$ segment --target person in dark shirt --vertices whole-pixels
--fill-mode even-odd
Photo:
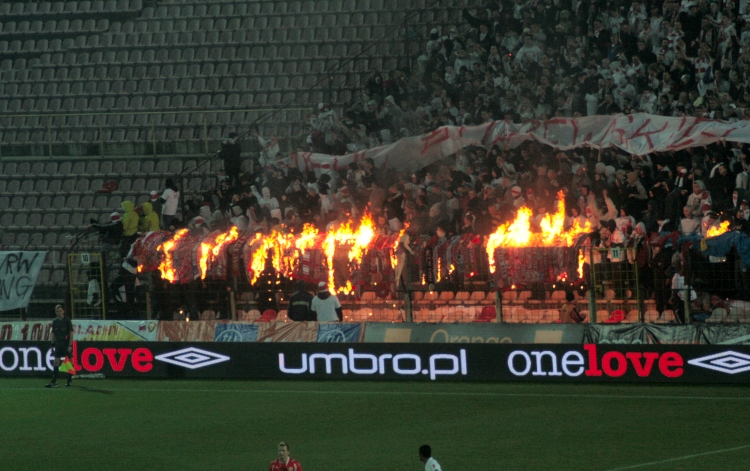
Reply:
[[[61,358],[69,357],[72,353],[72,347],[74,331],[72,322],[69,318],[65,317],[65,311],[62,305],[55,306],[56,319],[52,321],[52,344],[54,351],[54,364],[52,381],[44,387],[53,388],[57,387],[57,379]],[[72,386],[72,374],[68,374],[68,378],[66,383],[66,387]]]
[[[297,290],[289,299],[288,314],[289,319],[296,321],[314,321],[316,320],[311,310],[311,305],[313,298],[312,294],[306,291],[304,281],[298,280],[296,284]]]
[[[101,236],[102,242],[112,245],[119,245],[122,238],[123,228],[121,217],[119,213],[113,212],[110,216],[110,222],[106,224],[99,224],[96,219],[90,219],[91,227],[97,231]]]
[[[222,144],[222,148],[220,152],[220,157],[223,159],[225,172],[229,180],[232,187],[238,186],[240,182],[241,167],[242,163],[241,156],[241,147],[238,141],[238,133],[230,133],[227,140]]]

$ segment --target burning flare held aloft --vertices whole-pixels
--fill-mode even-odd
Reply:
[[[560,191],[557,195],[557,210],[554,214],[546,213],[539,224],[541,232],[532,232],[531,224],[532,210],[524,206],[519,209],[514,220],[501,226],[492,234],[488,238],[486,244],[486,252],[488,257],[490,270],[493,274],[496,270],[495,259],[495,250],[500,247],[571,247],[577,237],[591,231],[591,224],[587,220],[583,228],[575,219],[572,227],[566,230],[564,229],[566,215],[565,211],[564,194]]]
[[[353,222],[349,221],[320,234],[312,225],[306,225],[300,234],[283,234],[275,231],[267,237],[259,233],[247,243],[252,247],[250,261],[248,265],[248,272],[253,274],[249,282],[254,285],[266,265],[268,254],[271,253],[271,264],[277,272],[289,276],[294,273],[298,260],[309,250],[317,246],[322,247],[326,260],[328,289],[332,292],[350,293],[353,289],[351,281],[347,280],[346,285],[337,287],[334,278],[334,258],[338,249],[347,249],[347,258],[350,263],[361,263],[363,257],[375,236],[375,226],[371,216],[366,214],[355,231]]]
[[[706,238],[715,237],[723,234],[729,231],[731,223],[729,220],[721,222],[719,226],[713,226],[708,229],[706,233]]]
[[[347,258],[350,263],[355,262],[360,265],[363,255],[375,236],[374,222],[369,214],[365,214],[361,221],[357,230],[353,231],[351,221],[344,224],[327,232],[323,246],[326,257],[328,273],[328,289],[332,292],[337,292],[350,293],[353,289],[350,279],[347,279],[346,285],[337,289],[334,278],[334,258],[338,246],[350,247]]]
[[[227,253],[242,254],[250,283],[255,285],[264,270],[270,269],[285,277],[303,277],[308,281],[325,280],[330,291],[336,293],[351,293],[354,288],[353,273],[363,266],[363,259],[369,254],[378,253],[385,257],[381,263],[390,266],[389,273],[395,270],[398,262],[396,250],[407,229],[388,236],[377,236],[372,216],[367,213],[358,224],[352,221],[335,224],[323,233],[311,225],[305,225],[300,233],[286,233],[275,231],[270,234],[241,235],[235,226],[226,232],[213,232],[207,236],[182,229],[171,235],[165,232],[155,233],[151,250],[156,252],[155,262],[148,266],[139,266],[139,271],[158,268],[163,278],[173,283],[182,283],[195,279],[205,279],[220,273],[224,277]],[[572,247],[577,237],[592,230],[588,222],[582,227],[576,222],[566,231],[563,195],[558,193],[557,212],[542,217],[538,230],[532,230],[532,211],[525,207],[519,209],[514,220],[501,226],[485,240],[485,249],[489,262],[490,274],[496,274],[496,248],[551,247]],[[438,268],[436,281],[441,281],[442,275],[449,275],[456,269],[452,262],[445,265],[438,255],[434,261]],[[197,267],[193,270],[177,268],[192,259]],[[348,273],[336,273],[336,267],[343,267],[348,264]],[[144,242],[140,245],[145,248],[149,245]],[[448,270],[442,274],[443,266]]]
[[[271,264],[277,272],[289,276],[293,273],[297,254],[301,255],[315,245],[318,235],[318,231],[314,226],[306,224],[300,234],[273,232],[269,235],[257,234],[248,243],[251,249],[251,253],[247,267],[248,273],[252,273],[250,280],[251,285],[255,283],[266,265],[269,254],[271,254]]]
[[[174,235],[174,237],[157,246],[157,250],[163,252],[162,260],[158,268],[161,273],[162,278],[175,283],[176,275],[176,270],[173,258],[173,252],[176,248],[179,241],[188,233],[188,229],[179,229]]]
[[[220,233],[216,235],[209,235],[209,239],[201,242],[200,247],[199,265],[200,267],[200,279],[205,279],[208,271],[209,259],[218,257],[221,251],[224,246],[237,240],[239,235],[236,227],[232,227],[229,232],[224,233]]]

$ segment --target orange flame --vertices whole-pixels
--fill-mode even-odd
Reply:
[[[365,214],[357,227],[351,220],[321,234],[313,225],[305,225],[301,233],[297,234],[274,231],[270,235],[257,234],[247,242],[250,252],[247,269],[250,274],[250,283],[255,284],[269,261],[278,275],[289,276],[295,273],[299,261],[306,252],[316,247],[323,249],[327,264],[327,286],[332,293],[349,293],[354,289],[350,280],[342,286],[336,286],[334,275],[334,259],[338,251],[344,251],[350,264],[358,265],[376,237],[375,226],[371,215]],[[538,247],[571,246],[578,235],[590,231],[590,222],[581,227],[576,220],[572,228],[564,230],[565,216],[563,196],[560,192],[558,196],[557,211],[553,214],[546,214],[539,224],[541,232],[533,232],[531,228],[532,211],[525,207],[520,208],[514,221],[503,225],[485,241],[491,273],[496,271],[494,252],[497,247]],[[239,236],[237,229],[233,227],[228,233],[213,233],[200,243],[198,259],[201,279],[205,279],[214,257],[218,257],[222,247],[237,240]],[[156,247],[163,255],[159,268],[163,278],[173,283],[176,279],[176,271],[173,266],[172,253],[188,231],[182,228],[169,240]],[[394,269],[398,262],[395,252],[408,227],[406,224],[392,243],[390,261]],[[444,278],[443,268],[450,274],[456,270],[455,266],[442,267],[442,261],[437,259],[437,282]],[[717,235],[728,230],[728,222],[709,232],[709,236]],[[582,262],[584,255],[579,254],[578,274],[582,277]],[[427,283],[423,276],[422,283]]]
[[[255,283],[265,267],[269,251],[271,251],[271,264],[277,272],[289,277],[294,271],[294,267],[301,255],[314,246],[318,236],[318,230],[313,226],[307,223],[299,235],[290,233],[286,234],[274,231],[269,235],[257,234],[254,239],[249,241],[248,245],[255,246],[248,267],[252,274],[251,285]]]
[[[304,253],[305,251],[314,246],[316,239],[318,235],[318,230],[311,224],[305,224],[301,233],[295,242],[295,247],[300,251]]]
[[[579,250],[578,257],[578,267],[577,272],[580,280],[584,278],[584,270],[585,256],[583,250]]]
[[[284,251],[290,247],[293,241],[293,234],[284,234],[274,230],[272,233],[266,236],[262,234],[256,234],[255,238],[247,243],[252,246],[255,245],[255,249],[252,253],[249,267],[253,274],[250,283],[254,284],[258,279],[265,267],[267,260],[269,251],[271,251],[271,263],[278,273],[288,273],[287,267],[282,264]]]
[[[238,233],[237,228],[233,226],[229,232],[216,234],[213,238],[213,241],[205,241],[201,242],[200,249],[199,264],[201,275],[201,279],[205,279],[208,270],[209,258],[214,258],[218,256],[223,246],[238,239]]]
[[[352,247],[348,255],[349,260],[361,263],[365,251],[375,237],[375,225],[370,215],[369,214],[365,214],[356,233],[353,234]]]
[[[160,270],[162,278],[168,280],[172,283],[176,280],[176,272],[173,263],[172,250],[180,239],[186,235],[188,231],[187,229],[181,229],[176,232],[173,238],[157,246],[157,250],[163,251],[164,256],[158,268]]]
[[[399,232],[398,236],[394,241],[392,248],[391,254],[390,255],[391,267],[395,270],[398,263],[396,252],[403,236],[410,225],[407,221]]]
[[[713,226],[709,228],[706,234],[706,238],[715,237],[723,234],[729,231],[730,221],[722,221],[719,226]]]
[[[333,293],[337,292],[350,293],[353,289],[350,279],[346,281],[346,286],[337,288],[334,279],[334,265],[333,261],[336,251],[338,245],[351,245],[347,255],[349,262],[361,263],[364,254],[367,248],[375,237],[375,226],[371,216],[366,213],[363,217],[357,230],[353,232],[351,222],[345,223],[339,227],[328,231],[325,236],[323,244],[323,249],[326,256],[328,271],[328,289]]]
[[[550,247],[561,246],[568,247],[572,245],[576,237],[591,230],[591,226],[588,220],[582,228],[576,220],[571,228],[566,231],[564,227],[565,217],[564,194],[559,191],[558,196],[557,211],[553,214],[545,214],[539,225],[542,232],[537,233],[531,231],[531,224],[532,210],[524,206],[518,210],[515,220],[501,226],[487,238],[486,250],[491,273],[495,273],[496,269],[494,253],[498,247]]]

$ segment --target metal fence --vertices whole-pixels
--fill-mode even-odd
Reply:
[[[674,310],[677,321],[686,322],[729,323],[750,322],[750,273],[744,265],[735,247],[724,257],[707,256],[701,253],[700,243],[692,244],[685,243],[678,255],[673,258],[672,270],[677,274],[677,282],[671,285],[672,290],[669,304]]]
[[[106,319],[106,310],[108,295],[107,290],[101,287],[106,287],[106,262],[101,252],[80,252],[67,254],[70,301],[70,310],[68,311],[73,318],[90,319]]]
[[[0,157],[116,156],[181,154],[186,155],[201,155],[207,153],[231,131],[242,132],[263,116],[278,111],[278,118],[261,125],[269,136],[280,134],[281,126],[288,132],[287,139],[300,133],[305,122],[305,115],[312,110],[307,107],[286,107],[282,108],[256,108],[221,110],[184,110],[103,112],[95,113],[42,113],[4,114],[0,119],[0,128],[3,132],[0,144]]]
[[[446,270],[438,278],[435,273],[443,268],[410,260],[404,273],[404,281],[397,286],[392,275],[371,274],[368,283],[350,293],[336,293],[342,305],[344,321],[455,323],[481,322],[526,323],[572,322],[561,309],[570,304],[591,323],[675,323],[716,322],[727,323],[750,322],[750,277],[735,249],[724,257],[708,257],[701,253],[699,244],[682,244],[679,250],[654,246],[644,252],[642,247],[603,248],[586,246],[575,249],[582,262],[580,269],[583,276],[564,279],[506,284],[500,274],[490,272],[486,262]],[[89,233],[77,238],[65,255],[71,266],[68,275],[70,312],[78,318],[159,319],[230,319],[247,321],[287,320],[288,299],[295,290],[295,281],[269,270],[251,285],[246,275],[228,276],[226,280],[196,279],[184,284],[172,284],[162,278],[160,272],[136,273],[123,266],[116,247],[103,246],[96,235]],[[92,272],[98,265],[102,267],[97,274],[103,305],[92,308],[89,297]],[[22,311],[4,314],[4,318],[22,317]],[[307,283],[308,292],[315,293],[317,283]],[[100,257],[99,264],[91,257]],[[82,254],[89,256],[87,264]]]
[[[592,248],[593,271],[591,269],[591,288],[595,303],[595,318],[592,314],[592,321],[601,322],[634,322],[643,321],[643,307],[641,294],[645,288],[642,283],[644,276],[639,277],[638,256],[636,247],[615,247],[611,248]]]

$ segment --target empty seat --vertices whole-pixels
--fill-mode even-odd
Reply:
[[[23,212],[20,212],[15,215],[12,225],[16,227],[22,227],[26,226],[28,221],[28,217],[27,213]],[[27,244],[22,244],[25,245]]]

